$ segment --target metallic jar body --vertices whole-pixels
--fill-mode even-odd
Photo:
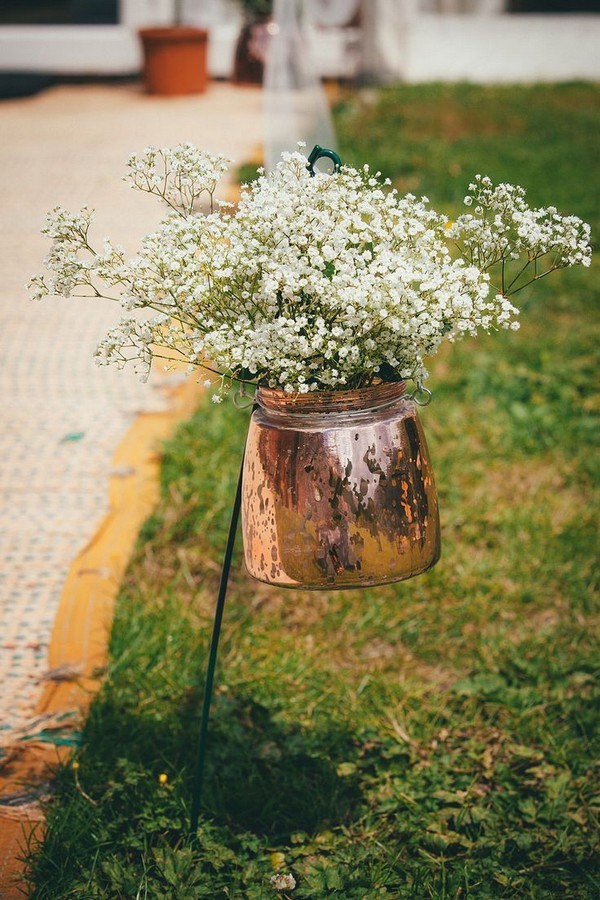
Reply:
[[[282,586],[312,589],[363,587],[403,580],[429,569],[440,557],[440,539],[437,495],[425,439],[413,402],[404,396],[405,385],[399,382],[349,391],[319,392],[296,395],[259,387],[245,454],[242,496],[242,524],[246,567],[260,581]]]

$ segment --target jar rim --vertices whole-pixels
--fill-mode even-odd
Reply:
[[[406,384],[403,380],[398,382],[382,382],[371,386],[346,390],[321,390],[304,393],[292,393],[281,390],[258,386],[255,398],[260,407],[274,413],[300,415],[314,413],[326,413],[376,410],[392,404],[406,395]]]

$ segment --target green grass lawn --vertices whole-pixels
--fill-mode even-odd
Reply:
[[[363,591],[303,593],[260,585],[244,575],[238,545],[222,640],[198,847],[191,848],[187,835],[200,704],[216,587],[248,414],[228,405],[203,407],[164,452],[162,505],[145,527],[120,597],[112,635],[109,676],[91,711],[76,760],[59,771],[43,848],[31,861],[33,898],[266,898],[276,896],[268,881],[277,867],[296,876],[293,898],[598,898],[600,890],[597,861],[600,790],[594,777],[597,667],[597,562],[599,260],[590,269],[556,274],[523,301],[522,330],[455,345],[432,361],[430,385],[435,401],[421,414],[438,476],[444,555],[434,571],[402,584]],[[521,183],[534,204],[552,203],[589,221],[598,234],[600,87],[575,84],[516,88],[457,86],[402,87],[349,93],[335,111],[342,156],[353,165],[368,161],[402,189],[428,195],[434,206],[454,215],[474,173]]]

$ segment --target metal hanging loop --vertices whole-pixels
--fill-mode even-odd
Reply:
[[[337,153],[331,149],[323,148],[319,145],[315,145],[312,150],[308,158],[307,168],[311,176],[315,176],[314,164],[321,158],[328,158],[334,163],[334,172],[339,172],[342,165],[341,159]]]
[[[246,389],[244,384],[242,384],[239,389],[234,392],[232,396],[234,406],[242,411],[253,406],[254,402],[254,397],[247,394]]]
[[[432,391],[421,384],[417,384],[413,392],[407,396],[411,400],[417,405],[421,407],[428,406],[432,399]]]

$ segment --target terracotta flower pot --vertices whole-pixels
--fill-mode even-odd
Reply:
[[[144,60],[143,78],[146,90],[149,94],[162,95],[182,95],[203,93],[206,89],[207,81],[207,66],[206,62],[208,31],[191,27],[144,28],[139,32],[143,48]]]

